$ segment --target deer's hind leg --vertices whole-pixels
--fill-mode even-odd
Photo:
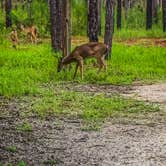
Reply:
[[[79,60],[80,71],[82,81],[83,79],[83,59],[80,61]]]

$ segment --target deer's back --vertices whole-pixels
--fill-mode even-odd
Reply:
[[[72,52],[73,56],[78,56],[78,55],[83,57],[84,58],[91,56],[102,55],[106,52],[107,48],[107,46],[105,44],[96,42],[89,42],[91,43],[84,44],[75,48],[76,49]]]

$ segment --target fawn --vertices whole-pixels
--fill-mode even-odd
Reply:
[[[18,43],[19,45],[18,33],[17,35],[17,30],[13,28],[13,29],[10,34],[10,38],[12,42],[13,47],[16,48],[17,48]]]
[[[95,42],[89,42],[91,43],[84,44],[75,48],[69,55],[60,59],[58,63],[58,73],[61,70],[64,65],[69,64],[73,62],[77,62],[76,67],[74,75],[74,79],[77,73],[78,67],[80,67],[81,79],[83,79],[83,63],[84,59],[89,57],[93,57],[97,59],[97,62],[99,66],[98,74],[103,67],[106,71],[106,66],[104,61],[105,55],[106,54],[108,53],[108,46],[106,44]]]
[[[33,25],[29,27],[24,27],[26,26],[21,25],[21,27],[20,27],[22,31],[26,33],[28,39],[29,37],[32,43],[36,43],[37,41],[37,30],[36,26]]]

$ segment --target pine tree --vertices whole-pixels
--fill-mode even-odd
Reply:
[[[88,3],[88,33],[89,41],[92,42],[98,42],[98,7],[97,3],[98,5],[98,0],[89,0]]]
[[[152,0],[147,0],[146,14],[146,28],[147,30],[152,28]]]
[[[166,32],[166,0],[162,0],[162,4],[163,16],[163,31]]]
[[[107,59],[109,58],[109,54],[111,54],[112,48],[112,40],[113,36],[114,24],[114,0],[106,0],[106,14],[105,19],[106,21],[105,26],[105,30],[104,43],[108,46],[109,50],[109,51],[106,56],[106,60]]]
[[[120,0],[116,1],[118,2],[117,5],[117,29],[121,29],[121,20],[122,6],[122,1]]]
[[[50,5],[49,3],[50,9],[50,13],[51,29],[51,38],[52,48],[55,50],[53,51],[58,51],[62,49],[62,0],[51,0],[49,1]]]
[[[6,28],[7,28],[12,26],[11,13],[12,8],[12,4],[11,0],[6,0],[5,3],[6,19]]]

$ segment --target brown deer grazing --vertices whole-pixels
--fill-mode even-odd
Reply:
[[[19,45],[18,33],[17,35],[17,30],[13,28],[13,29],[10,34],[10,38],[12,42],[13,47],[16,48],[17,48],[18,43]]]
[[[29,27],[24,27],[26,26],[21,25],[21,30],[25,33],[26,33],[28,40],[30,37],[30,39],[32,43],[36,43],[37,41],[37,30],[36,26],[33,25]]]
[[[89,57],[93,57],[97,59],[97,62],[99,66],[98,74],[103,67],[106,71],[106,66],[104,62],[104,58],[106,53],[108,52],[108,48],[106,44],[95,42],[89,42],[91,43],[84,44],[75,48],[69,55],[61,59],[60,60],[58,63],[58,73],[61,70],[64,65],[69,64],[73,62],[77,62],[76,67],[74,75],[74,79],[77,73],[78,67],[80,67],[81,79],[83,79],[83,63],[84,59]]]

